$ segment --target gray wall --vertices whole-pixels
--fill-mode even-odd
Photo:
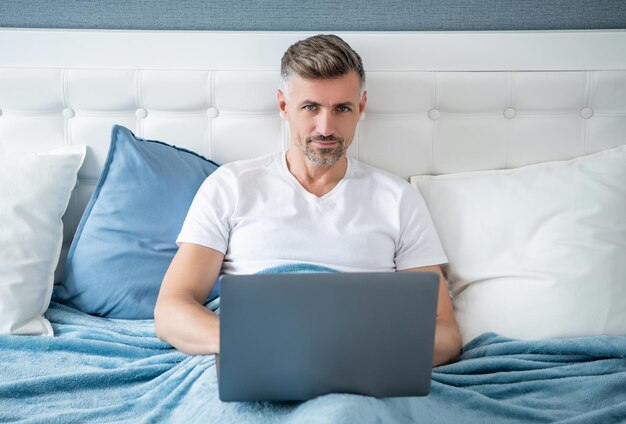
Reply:
[[[390,0],[386,1],[344,0],[295,1],[291,0],[252,1],[234,0],[228,1],[204,0],[107,0],[0,0],[0,27],[45,28],[165,29],[174,30],[251,30],[360,31],[519,30],[616,29],[626,29],[626,0]]]

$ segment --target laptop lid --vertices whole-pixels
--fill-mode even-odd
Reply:
[[[226,275],[222,277],[220,293],[220,351],[218,366],[219,397],[223,401],[272,401],[305,400],[329,393],[351,393],[379,397],[416,396],[428,394],[430,388],[439,280],[438,274],[430,272],[392,272],[388,273],[302,273],[298,274]]]

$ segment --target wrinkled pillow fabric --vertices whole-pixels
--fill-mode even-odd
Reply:
[[[449,259],[449,263],[445,268],[451,289],[457,320],[465,343],[482,333],[492,331],[508,337],[523,339],[537,339],[593,335],[626,335],[626,145],[569,161],[544,163],[516,169],[433,176],[414,176],[410,180],[424,196]]]
[[[163,277],[178,248],[175,241],[194,196],[204,179],[219,167],[215,163],[191,151],[158,141],[136,138],[130,130],[116,125],[112,131],[109,153],[94,191],[78,227],[68,255],[61,285],[55,289],[54,300],[93,315],[114,318],[137,319],[152,319],[154,307]]]
[[[40,154],[8,151],[0,151],[0,334],[40,335],[53,336],[53,330],[49,322],[43,315],[49,305],[54,282],[54,272],[59,260],[63,238],[63,224],[61,219],[66,209],[77,179],[77,173],[83,162],[86,150],[85,146],[67,146]]]

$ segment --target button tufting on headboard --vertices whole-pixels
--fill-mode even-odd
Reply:
[[[588,107],[584,107],[580,112],[581,117],[585,119],[590,119],[594,114],[593,109],[592,109]]]
[[[211,107],[207,109],[207,116],[211,118],[215,118],[219,116],[219,111],[218,109],[214,107]]]
[[[73,109],[69,108],[64,108],[62,112],[63,116],[68,119],[70,119],[74,117],[75,116],[75,112]]]
[[[367,119],[361,120],[349,152],[352,156],[405,178],[418,174],[434,174],[516,167],[539,162],[568,159],[626,143],[626,31],[598,32],[574,33],[475,33],[468,36],[440,33],[345,33],[344,37],[362,56],[367,74]],[[280,57],[291,43],[312,34],[296,33],[176,33],[159,32],[159,43],[149,43],[151,34],[131,31],[125,33],[77,31],[0,30],[0,45],[12,46],[0,55],[0,148],[40,151],[68,144],[87,144],[87,155],[78,177],[82,183],[75,191],[64,219],[67,246],[93,191],[108,150],[112,125],[124,125],[140,136],[190,149],[221,164],[284,149],[289,143],[288,122],[280,116],[276,94],[280,84]],[[85,32],[97,42],[98,50],[84,44]],[[164,51],[163,43],[175,47]],[[401,47],[402,54],[389,55]],[[588,47],[601,44],[602,49]]]
[[[512,119],[517,115],[517,111],[513,108],[509,107],[510,108],[506,108],[503,112],[504,117],[508,119]]]
[[[428,111],[428,116],[430,120],[434,121],[440,118],[440,114],[439,110],[435,109],[432,109]]]

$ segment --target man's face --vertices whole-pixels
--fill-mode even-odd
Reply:
[[[360,94],[360,80],[358,74],[354,71],[343,76],[332,79],[305,79],[295,74],[291,79],[286,99],[281,90],[278,91],[279,106],[284,115],[289,122],[291,135],[291,143],[300,149],[313,164],[325,166],[333,165],[344,155],[352,141],[360,115],[364,110],[366,99],[366,93]]]

